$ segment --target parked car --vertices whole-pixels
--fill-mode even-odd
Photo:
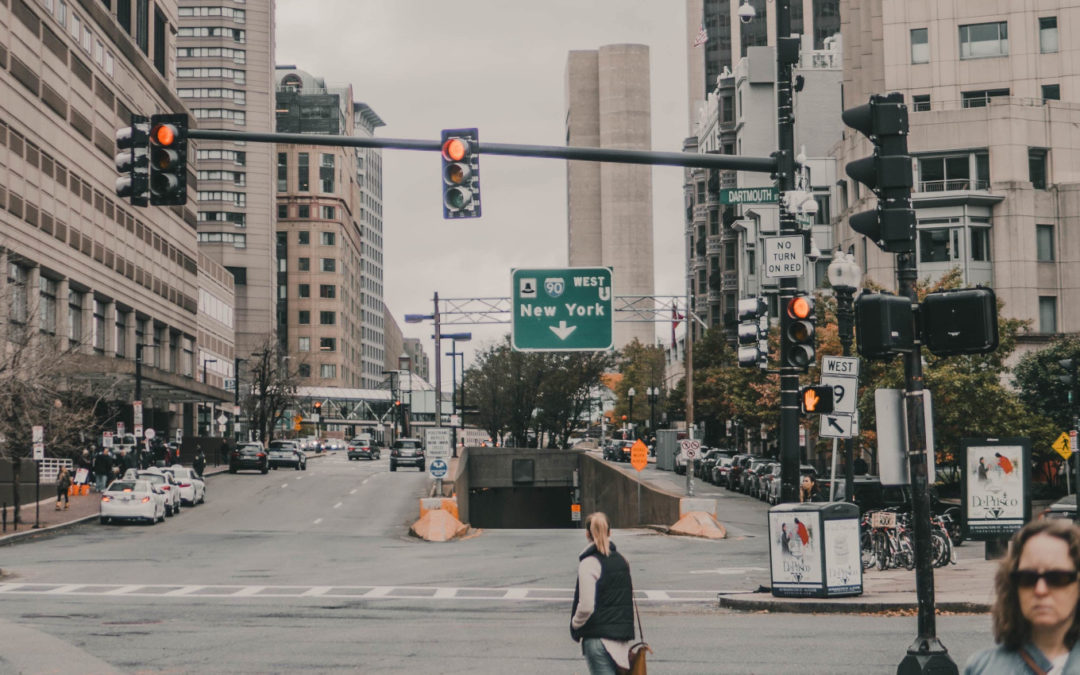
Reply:
[[[182,504],[194,506],[205,502],[206,486],[205,482],[192,468],[174,465],[161,471],[171,473],[178,487]]]
[[[758,472],[764,468],[767,463],[765,459],[755,458],[741,475],[739,489],[742,493],[752,497],[756,497],[756,491],[759,485],[758,478]]]
[[[712,468],[709,481],[718,486],[722,486],[727,484],[727,478],[733,462],[733,457],[729,456],[720,456]]]
[[[753,459],[751,455],[747,454],[738,454],[734,456],[727,476],[726,487],[730,490],[737,490],[741,480],[741,475]]]
[[[261,443],[254,442],[243,444],[234,449],[230,456],[229,473],[236,473],[240,470],[257,470],[264,474],[268,473],[269,467],[267,454]]]
[[[770,483],[769,488],[770,492],[766,500],[772,504],[777,504],[780,502],[781,486],[781,480],[778,473]],[[809,475],[817,478],[817,474],[816,470],[812,465],[806,464],[800,464],[800,473],[796,490],[798,490],[801,484],[802,476]],[[826,496],[828,493],[828,484],[819,481],[819,488]]]
[[[758,473],[758,487],[754,494],[760,501],[768,501],[771,497],[771,490],[772,482],[779,479],[780,471],[780,463],[773,461],[769,461]]]
[[[722,458],[731,458],[731,453],[725,449],[713,448],[704,453],[700,459],[695,462],[695,475],[702,480],[711,482],[713,468]]]
[[[350,440],[347,446],[347,455],[349,461],[363,459],[375,460],[381,458],[381,450],[372,437],[368,435],[361,435]]]
[[[151,468],[140,470],[132,468],[124,472],[123,480],[143,480],[148,482],[165,496],[165,515],[170,517],[179,514],[182,504],[182,499],[178,482],[174,478],[172,474],[157,468]]]
[[[390,455],[390,471],[396,471],[398,466],[416,466],[420,471],[424,471],[425,467],[425,458],[422,443],[419,439],[411,438],[399,438],[392,444]]]
[[[1075,520],[1077,512],[1077,505],[1076,494],[1070,494],[1065,496],[1053,503],[1043,511],[1040,517],[1049,518],[1059,518]]]
[[[295,441],[287,440],[276,440],[270,442],[267,452],[267,461],[270,468],[276,469],[283,466],[295,468],[297,470],[306,470],[306,456]]]
[[[608,438],[610,439],[604,439],[602,446],[602,458],[605,460],[616,461],[615,449],[617,440]]]
[[[153,524],[164,520],[166,500],[164,493],[156,488],[147,480],[135,479],[118,479],[109,484],[101,498],[100,505],[100,523],[105,524],[118,520],[140,520]]]

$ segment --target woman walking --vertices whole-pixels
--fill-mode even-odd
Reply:
[[[586,517],[584,525],[588,545],[579,557],[578,573],[572,610],[571,635],[575,642],[581,641],[583,653],[591,675],[616,675],[616,668],[629,669],[629,651],[634,635],[634,606],[632,584],[628,563],[610,540],[610,526],[605,513],[597,512]]]
[[[1080,648],[1077,644],[1080,628],[1077,622],[1077,606],[1080,596],[1078,573],[1080,566],[1080,530],[1069,520],[1045,519],[1031,522],[1013,536],[1009,552],[998,571],[995,580],[996,599],[992,612],[994,638],[998,646],[974,655],[965,667],[965,675],[996,674],[1072,675],[1080,673]]]
[[[61,469],[56,482],[57,500],[55,506],[56,510],[61,510],[61,499],[64,501],[63,509],[68,509],[69,505],[69,498],[68,494],[72,481],[68,468],[64,465]]]

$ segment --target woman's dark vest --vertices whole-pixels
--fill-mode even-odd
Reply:
[[[594,612],[583,626],[577,630],[571,629],[571,634],[575,641],[585,638],[604,638],[626,641],[634,639],[634,614],[631,578],[627,562],[616,550],[614,544],[610,544],[610,555],[604,556],[598,553],[595,546],[591,546],[578,558],[583,561],[586,557],[594,556],[600,561],[601,573],[596,585]],[[571,616],[575,615],[579,602],[579,589],[576,584]]]

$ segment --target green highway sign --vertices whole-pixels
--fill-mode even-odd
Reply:
[[[601,351],[613,348],[613,303],[612,270],[606,266],[582,268],[512,269],[512,347],[518,351]]]
[[[756,187],[754,188],[744,188],[724,189],[720,190],[720,202],[723,204],[759,204],[776,203],[778,200],[778,193],[775,187]]]

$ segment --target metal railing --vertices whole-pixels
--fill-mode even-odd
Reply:
[[[947,179],[945,180],[923,181],[918,181],[918,192],[925,193],[929,193],[953,191],[989,190],[989,181],[983,180],[961,179]]]

